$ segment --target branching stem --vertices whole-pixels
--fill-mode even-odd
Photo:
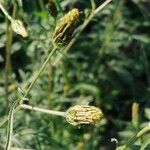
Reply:
[[[32,110],[39,112],[45,113],[48,114],[60,116],[65,117],[65,112],[59,111],[50,110],[37,107],[32,106],[30,105],[22,104],[21,103],[20,108]]]

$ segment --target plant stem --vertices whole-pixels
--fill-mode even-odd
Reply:
[[[104,8],[113,0],[107,0],[103,3],[95,10],[94,15],[95,15],[101,11],[102,9],[103,11],[103,7]]]
[[[95,0],[90,0],[91,2],[92,11],[94,11],[96,7]]]
[[[131,146],[140,138],[142,137],[140,136],[142,136],[148,132],[150,131],[150,123],[148,123],[148,125],[142,129],[131,138],[128,140],[126,144],[117,148],[116,150],[126,150]]]
[[[8,13],[4,7],[3,7],[1,3],[0,4],[0,8],[7,18],[11,21],[13,21],[13,19]]]
[[[28,88],[22,98],[17,99],[15,102],[15,104],[16,104],[20,103],[20,105],[29,93],[32,88],[37,80],[44,69],[47,63],[56,51],[56,47],[53,48],[53,49],[49,54],[47,58],[42,65],[42,66],[37,75],[35,75],[35,76]],[[8,117],[3,118],[1,122],[0,123],[0,127],[8,120],[10,116],[6,116]],[[19,110],[19,106],[18,106],[13,110],[14,112],[15,113]]]
[[[94,13],[93,10],[90,15],[86,21],[82,24],[79,31],[75,36],[65,48],[64,47],[63,53],[65,54],[71,47],[76,41],[78,37],[79,37],[81,33],[87,26],[97,13],[98,13],[106,7],[104,6],[106,6],[113,0],[106,0],[105,2],[96,9],[95,9]],[[62,54],[60,55],[58,55],[58,56],[54,62],[51,64],[54,66],[56,66],[60,60],[63,56]]]
[[[6,107],[5,105],[6,109],[6,113],[8,110],[8,98],[9,100],[8,95],[8,86],[9,82],[7,81],[9,81],[9,77],[11,72],[11,50],[13,38],[13,33],[12,29],[9,28],[9,24],[7,19],[6,22],[7,20],[7,31],[6,36],[7,34],[6,47],[6,54],[5,58],[6,56],[5,71],[6,69],[5,78],[5,99]],[[16,16],[17,6],[15,0],[13,0],[13,9],[12,18],[15,18]]]
[[[37,75],[36,74],[33,80],[26,91],[21,101],[20,100],[20,105],[24,99],[25,97],[26,99],[26,97],[29,93],[31,89],[37,80],[44,69],[46,65],[50,59],[56,51],[56,47],[54,48],[53,49],[49,54],[47,58],[44,62]]]
[[[49,69],[47,69],[48,83],[47,91],[48,103],[50,107],[51,98],[52,86],[51,80],[52,76],[53,68],[51,64],[51,63],[50,61],[48,65]]]
[[[14,102],[10,109],[8,119],[9,119],[7,129],[7,137],[6,150],[10,150],[12,138],[13,132],[13,124],[14,114],[18,108],[22,103],[23,101],[29,93],[31,89],[37,80],[44,69],[47,63],[54,53],[55,53],[56,49],[55,46],[53,49],[49,54],[47,58],[44,62],[42,66],[37,75],[35,75],[35,76],[24,95],[21,99],[18,99],[15,101]],[[17,104],[19,103],[20,105]]]
[[[44,113],[54,115],[65,117],[65,112],[59,111],[50,110],[41,108],[28,105],[24,104],[21,104],[20,106],[21,108],[33,110]]]

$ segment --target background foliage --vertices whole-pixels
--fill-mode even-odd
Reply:
[[[60,117],[44,115],[36,112],[21,110],[15,116],[13,143],[14,147],[30,148],[38,150],[91,150],[101,150],[114,149],[116,145],[109,140],[116,137],[120,145],[132,136],[150,120],[150,58],[150,12],[149,14],[150,2],[147,0],[115,0],[110,4],[92,20],[73,46],[69,51],[55,67],[52,66],[50,61],[43,73],[30,93],[30,104],[45,108],[64,111],[74,104],[87,104],[94,105],[102,109],[105,115],[104,120],[99,124],[95,126],[91,126],[73,127]],[[47,1],[37,0],[36,1],[24,0],[21,8],[19,0],[17,2],[6,0],[5,5],[9,13],[12,14],[14,2],[17,6],[16,17],[22,20],[27,26],[29,33],[29,37],[24,39],[13,33],[12,46],[8,43],[10,35],[9,23],[2,12],[0,14],[0,116],[1,118],[8,114],[8,110],[14,100],[21,94],[17,89],[19,87],[24,91],[29,82],[31,82],[34,73],[36,73],[52,47],[51,42],[52,35],[58,19],[65,13],[75,7],[81,11],[81,18],[80,25],[84,21],[89,14],[91,8],[90,1],[68,0],[55,0],[59,11],[58,17],[55,19],[50,15],[46,7]],[[136,101],[139,105],[138,121],[135,123],[132,117],[132,103]],[[0,128],[0,145],[4,145],[6,141],[6,125]],[[148,134],[135,143],[140,146],[148,139]],[[96,0],[96,5],[99,6],[103,1]],[[7,58],[10,52],[11,59]]]

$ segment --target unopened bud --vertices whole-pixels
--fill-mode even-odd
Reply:
[[[12,21],[11,22],[11,27],[14,32],[20,35],[25,38],[26,37],[28,36],[28,33],[23,24],[20,20],[14,20]]]
[[[73,33],[79,19],[79,16],[80,14],[78,9],[75,8],[73,9],[67,13],[64,17],[61,18],[55,29],[53,36],[54,41],[56,42],[65,43],[69,41],[71,36],[72,36],[72,32]]]
[[[77,105],[75,106],[74,106],[68,109],[66,113],[66,120],[71,124],[75,126],[75,125],[88,124],[95,124],[101,121],[103,117],[103,115],[102,111],[98,108],[93,106],[85,105]]]

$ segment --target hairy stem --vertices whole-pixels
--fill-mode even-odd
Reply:
[[[13,19],[8,13],[1,3],[0,4],[0,8],[7,18],[11,21],[13,21]]]
[[[8,83],[9,79],[9,78],[11,71],[11,50],[13,38],[13,33],[12,29],[9,28],[9,24],[7,19],[7,31],[6,36],[7,34],[6,47],[6,54],[5,59],[6,57],[5,70],[6,70],[5,75],[5,101],[6,105],[5,108],[7,113],[8,109],[8,98],[9,100],[8,95],[8,88],[9,82]],[[16,16],[17,6],[15,0],[13,0],[13,9],[12,18],[14,19]]]
[[[30,105],[22,104],[21,103],[20,108],[32,110],[43,113],[54,115],[65,117],[65,112],[59,111],[50,110],[37,107],[32,106]]]

